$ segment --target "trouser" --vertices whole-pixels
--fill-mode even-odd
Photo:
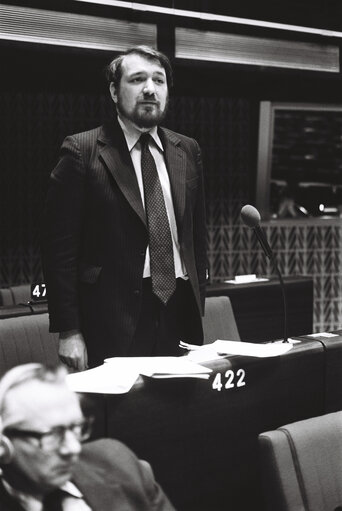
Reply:
[[[188,342],[202,343],[201,335],[201,331],[198,324],[200,320],[195,298],[191,286],[190,281],[178,278],[175,292],[166,305],[161,302],[152,291],[152,285],[151,278],[143,278],[142,307],[137,326],[129,351],[129,356],[175,356],[183,354],[184,350],[179,349],[179,341],[182,340]]]

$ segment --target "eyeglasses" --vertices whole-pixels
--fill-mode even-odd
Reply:
[[[56,450],[60,448],[65,440],[65,436],[67,432],[72,432],[75,438],[80,442],[87,440],[90,436],[92,428],[93,418],[89,417],[79,422],[64,426],[64,425],[54,427],[47,431],[42,432],[31,430],[12,428],[10,427],[5,429],[4,434],[10,437],[19,438],[31,438],[36,440],[39,447],[45,452]]]

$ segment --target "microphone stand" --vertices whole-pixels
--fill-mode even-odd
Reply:
[[[285,288],[282,276],[280,272],[276,261],[275,256],[269,244],[268,243],[264,232],[260,225],[256,225],[253,229],[264,252],[271,262],[279,280],[283,298],[284,320],[284,338],[283,343],[288,343],[288,337],[287,314],[287,302]]]
[[[285,288],[282,276],[280,272],[273,252],[268,242],[265,234],[262,228],[259,223],[261,219],[260,214],[257,209],[253,206],[249,205],[245,205],[241,211],[241,217],[243,221],[248,227],[252,228],[266,256],[270,261],[277,274],[279,280],[283,298],[284,320],[284,336],[283,343],[288,343],[287,307],[287,302]]]
[[[278,276],[282,292],[283,299],[284,319],[284,336],[283,343],[288,343],[288,335],[287,314],[287,302],[285,288],[282,276],[280,271],[275,260],[274,255],[271,259],[271,261],[276,272]]]

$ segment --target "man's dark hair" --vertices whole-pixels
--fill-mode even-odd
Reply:
[[[166,74],[167,84],[169,89],[173,86],[173,81],[172,70],[170,62],[167,56],[161,52],[152,48],[148,46],[141,45],[130,48],[126,51],[113,59],[106,68],[106,76],[109,85],[112,81],[116,89],[118,88],[122,75],[122,62],[125,56],[132,54],[136,54],[141,56],[149,60],[157,60],[164,69]]]

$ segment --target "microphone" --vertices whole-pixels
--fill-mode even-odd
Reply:
[[[241,218],[244,224],[250,228],[252,228],[265,254],[271,262],[278,276],[282,292],[283,299],[284,317],[284,338],[283,342],[286,343],[288,342],[288,337],[287,330],[288,332],[287,321],[287,302],[285,288],[282,276],[279,270],[276,260],[275,256],[268,242],[264,231],[260,225],[261,217],[259,212],[254,206],[250,205],[245,205],[241,210]]]
[[[245,205],[241,210],[241,217],[244,224],[253,229],[264,252],[267,257],[272,261],[274,257],[273,251],[269,245],[264,232],[259,223],[261,219],[259,211],[254,207],[250,205]]]

